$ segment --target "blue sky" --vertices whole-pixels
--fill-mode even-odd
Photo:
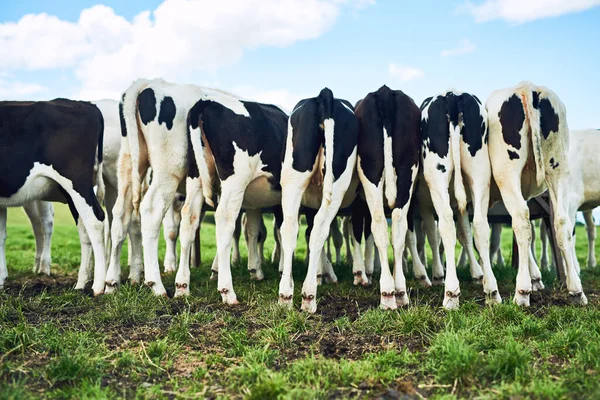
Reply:
[[[419,104],[425,98],[450,87],[473,93],[484,100],[493,90],[528,80],[552,88],[566,104],[570,128],[600,127],[600,113],[596,94],[600,92],[600,8],[597,0],[490,0],[466,1],[324,0],[289,0],[284,4],[276,0],[230,0],[193,2],[189,0],[147,1],[29,1],[0,3],[0,99],[66,97],[81,98],[116,97],[134,78],[160,76],[168,80],[220,87],[257,100],[278,103],[289,108],[301,98],[315,95],[326,85],[338,96],[354,102],[383,84],[406,91]],[[47,13],[30,23],[22,19],[25,15]],[[133,22],[137,15],[146,10],[151,12],[146,19]],[[80,17],[86,8],[87,18]],[[98,3],[108,7],[94,7]]]

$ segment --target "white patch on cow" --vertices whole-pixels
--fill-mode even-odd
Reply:
[[[250,115],[248,111],[245,106],[239,98],[233,95],[226,92],[215,89],[207,88],[202,88],[206,93],[202,97],[202,99],[211,101],[216,102],[227,108],[236,114],[250,118]]]
[[[397,192],[397,175],[395,170],[393,166],[393,159],[392,138],[388,134],[386,129],[384,126],[383,130],[384,142],[384,158],[385,196],[387,201],[390,208],[392,207],[396,200]]]
[[[324,130],[326,154],[325,161],[325,171],[323,191],[323,197],[326,202],[330,204],[332,195],[334,177],[333,172],[334,144],[334,134],[335,122],[332,118],[324,119]]]
[[[354,110],[351,109],[353,108],[351,108],[344,102],[340,101],[341,104],[349,111],[353,114],[354,114]]]

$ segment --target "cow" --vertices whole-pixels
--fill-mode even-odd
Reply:
[[[106,276],[107,292],[113,292],[120,281],[120,256],[123,242],[132,219],[139,216],[142,234],[144,277],[145,284],[151,288],[156,295],[166,296],[166,291],[161,280],[158,262],[158,240],[161,222],[176,195],[178,189],[186,174],[188,146],[186,121],[189,109],[204,93],[202,88],[192,85],[178,85],[169,83],[161,79],[150,80],[138,79],[123,93],[119,107],[119,113],[122,141],[118,164],[118,183],[117,196],[113,210],[113,219],[111,229],[111,252],[109,268]],[[142,183],[150,167],[152,168],[152,178],[147,192],[143,195]],[[171,260],[167,259],[166,270],[172,270]]]
[[[356,162],[359,127],[352,105],[344,100],[335,98],[331,90],[325,87],[317,97],[301,100],[294,108],[290,116],[281,175],[283,222],[281,229],[281,243],[283,259],[283,271],[279,287],[279,303],[291,307],[294,287],[292,275],[292,260],[297,241],[299,208],[302,204],[317,211],[314,219],[309,241],[309,266],[302,290],[302,310],[312,313],[316,312],[316,294],[318,282],[319,264],[324,263],[322,274],[333,281],[337,280],[322,248],[329,235],[330,227],[340,208],[351,203],[355,196],[358,179],[353,179]]]
[[[410,210],[412,196],[420,163],[420,126],[421,112],[412,99],[401,91],[394,91],[385,85],[376,91],[368,94],[359,104],[355,112],[358,119],[360,128],[358,146],[357,169],[360,181],[371,216],[371,229],[378,252],[381,265],[380,288],[380,306],[384,309],[395,309],[399,305],[406,305],[409,301],[402,264],[402,258],[407,230],[413,230],[413,218]],[[385,205],[391,210],[392,228],[392,241],[394,252],[394,276],[390,271],[387,250],[389,241]],[[416,278],[427,275],[424,269]]]
[[[87,231],[95,257],[94,281],[92,287],[94,294],[98,295],[104,293],[106,268],[103,240],[104,220],[105,215],[94,191],[95,177],[98,181],[98,197],[103,198],[104,186],[102,178],[103,117],[99,109],[91,103],[64,99],[55,99],[50,101],[28,102],[0,101],[0,139],[3,144],[0,148],[0,246],[2,253],[0,257],[0,287],[7,276],[4,243],[6,236],[6,207],[21,206],[35,200],[57,201],[66,202],[77,224],[81,239]]]
[[[503,202],[512,219],[512,225],[518,245],[519,254],[527,254],[530,248],[531,230],[527,200],[549,190],[554,216],[553,223],[558,245],[567,265],[566,278],[567,288],[574,304],[587,305],[587,299],[583,291],[576,267],[574,249],[571,234],[572,225],[569,214],[569,163],[568,152],[570,140],[565,106],[554,92],[545,87],[537,86],[530,82],[521,82],[516,86],[495,91],[489,96],[486,103],[489,125],[489,149],[493,175],[501,194]],[[514,299],[515,304],[527,307],[530,303],[530,293],[542,280],[538,269],[530,271],[529,257],[520,257]]]
[[[217,249],[216,254],[218,289],[225,304],[238,304],[233,287],[229,256],[236,220],[242,207],[246,209],[249,248],[256,248],[261,224],[261,208],[271,207],[281,204],[280,178],[282,153],[287,127],[287,114],[276,106],[243,100],[233,95],[213,90],[206,90],[190,109],[187,118],[187,135],[190,151],[188,174],[186,180],[186,200],[182,209],[180,265],[175,280],[176,296],[187,295],[189,291],[189,252],[194,233],[198,225],[199,214],[205,200],[211,207],[217,203],[215,214]],[[252,279],[260,280],[264,277],[258,255],[254,251],[249,253],[248,267]]]
[[[421,128],[422,134],[422,156],[423,176],[431,195],[432,202],[439,219],[439,228],[446,257],[446,273],[443,305],[447,310],[459,307],[460,288],[456,271],[455,256],[456,232],[453,216],[452,204],[455,199],[458,213],[457,218],[464,236],[463,242],[465,246],[471,245],[470,235],[465,235],[469,224],[466,208],[469,197],[473,206],[473,220],[475,243],[482,259],[483,271],[472,271],[478,281],[483,274],[483,286],[487,303],[500,303],[501,299],[496,280],[493,274],[489,257],[489,227],[487,216],[490,194],[491,170],[488,153],[487,113],[477,97],[470,94],[453,90],[449,90],[444,93],[425,100],[421,106],[422,112]]]

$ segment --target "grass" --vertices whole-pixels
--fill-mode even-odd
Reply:
[[[600,269],[583,269],[582,278],[590,304],[585,309],[568,305],[566,292],[549,273],[543,273],[548,289],[532,295],[532,306],[525,310],[510,303],[516,272],[509,267],[498,266],[496,272],[504,304],[486,308],[480,286],[472,283],[467,270],[459,270],[462,292],[460,309],[449,313],[440,308],[443,288],[422,289],[409,277],[411,306],[393,312],[378,310],[378,286],[354,288],[350,269],[346,264],[336,268],[341,283],[319,287],[319,310],[314,316],[299,312],[299,292],[306,269],[302,260],[306,252],[302,238],[294,271],[296,283],[295,308],[287,311],[276,304],[278,285],[277,266],[265,265],[265,282],[251,282],[245,267],[245,248],[242,244],[243,265],[233,265],[234,283],[241,305],[232,308],[221,304],[215,282],[210,281],[210,262],[215,253],[214,226],[207,223],[203,229],[202,268],[192,270],[191,296],[184,299],[155,298],[147,288],[123,284],[115,295],[93,298],[88,291],[73,291],[79,259],[77,230],[65,209],[57,207],[53,250],[52,278],[33,276],[34,241],[31,229],[21,210],[10,209],[6,248],[10,275],[4,292],[0,293],[0,399],[55,398],[240,398],[259,399],[282,398],[452,398],[598,398],[600,394]],[[588,253],[584,229],[578,226],[577,253],[582,266]],[[504,257],[510,257],[510,231],[504,229]],[[172,294],[175,276],[164,275],[165,285]],[[273,245],[271,234],[265,248],[270,251]],[[165,248],[161,241],[161,261]]]

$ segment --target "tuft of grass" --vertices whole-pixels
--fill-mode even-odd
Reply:
[[[493,380],[512,380],[516,378],[522,378],[527,374],[530,369],[530,364],[532,356],[530,349],[518,342],[513,337],[507,337],[501,346],[490,352],[488,358],[485,369],[488,376]]]
[[[437,335],[433,341],[428,353],[429,357],[428,371],[434,375],[441,382],[448,383],[452,383],[457,380],[463,383],[471,382],[476,376],[479,370],[482,361],[480,356],[472,344],[468,343],[460,332],[452,332],[446,331]]]

